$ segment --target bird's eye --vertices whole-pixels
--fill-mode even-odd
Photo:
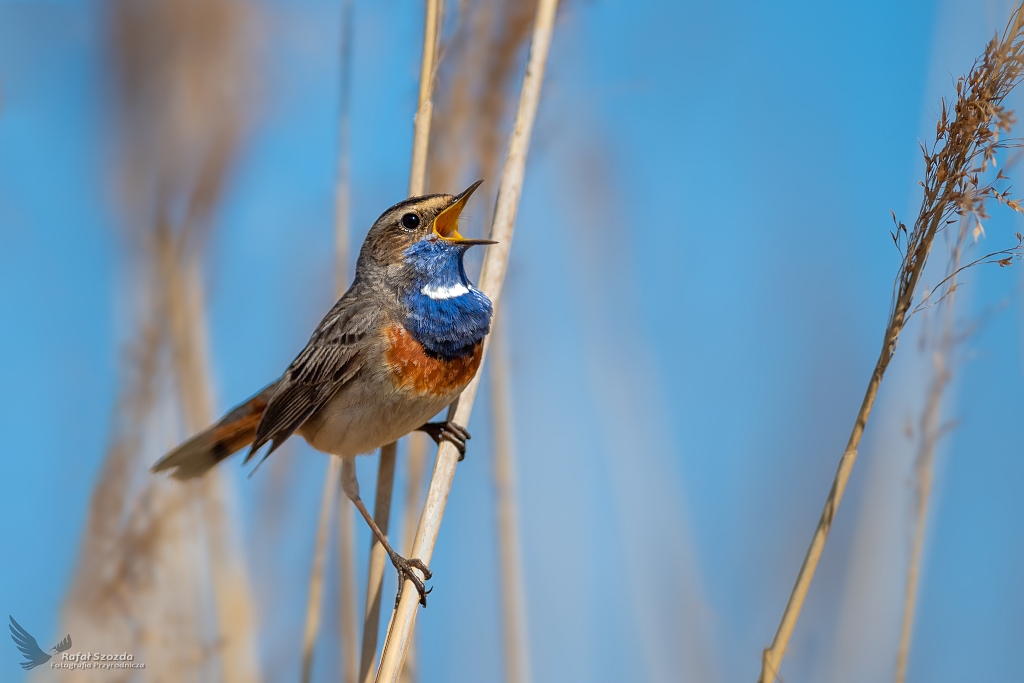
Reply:
[[[419,216],[413,213],[407,213],[401,217],[401,223],[403,227],[409,230],[415,230],[420,224],[420,220]]]

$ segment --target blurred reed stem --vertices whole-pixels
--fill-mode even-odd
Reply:
[[[957,236],[950,251],[946,285],[937,305],[942,307],[941,325],[937,325],[939,336],[932,355],[933,375],[920,421],[919,447],[915,465],[917,492],[914,519],[914,532],[908,569],[895,678],[896,683],[905,682],[917,602],[920,573],[934,473],[935,452],[942,433],[941,417],[943,397],[952,377],[949,361],[955,344],[954,333],[954,306],[958,283],[957,278],[967,237],[967,220],[961,220]]]
[[[1020,212],[1020,206],[995,190],[992,184],[980,185],[980,176],[994,163],[997,150],[1018,145],[1016,141],[1000,142],[1000,134],[1008,132],[1016,119],[1001,104],[1024,75],[1024,57],[1021,53],[1024,17],[1018,4],[1002,37],[993,38],[967,75],[957,81],[957,100],[950,120],[944,100],[935,140],[930,150],[922,146],[926,166],[922,207],[911,231],[899,222],[892,237],[904,255],[894,286],[893,300],[881,350],[819,521],[771,646],[764,650],[759,683],[771,683],[775,679],[804,602],[857,455],[857,451],[884,374],[894,354],[899,336],[913,312],[913,298],[936,236],[955,216],[985,218],[984,205],[985,198],[994,198]]]
[[[339,571],[341,584],[339,595],[340,627],[342,663],[342,679],[344,683],[357,683],[359,671],[359,637],[356,592],[356,568],[354,532],[354,505],[343,495],[339,500]]]
[[[424,32],[417,111],[414,118],[414,134],[408,196],[422,195],[424,190],[432,111],[432,95],[439,44],[439,29],[443,7],[442,0],[427,0],[426,5]],[[363,629],[360,665],[360,682],[369,683],[372,679],[378,638],[381,592],[386,557],[383,547],[374,539],[372,545],[367,580],[366,609]],[[378,474],[376,500],[386,501],[389,507],[392,494],[397,445],[393,443],[382,447]],[[389,516],[389,510],[382,510],[381,506],[375,503],[375,520],[383,532],[387,534],[387,525],[377,518],[378,510]]]
[[[514,228],[514,222],[522,187],[525,165],[553,31],[557,0],[542,0],[538,3],[530,51],[517,111],[502,173],[491,235],[499,243],[488,246],[478,286],[490,299],[497,311]],[[438,447],[435,464],[414,545],[412,555],[429,564],[437,538],[459,455],[455,447],[446,441]],[[418,596],[413,586],[407,585],[392,617],[377,674],[376,683],[396,683],[410,643],[418,605]],[[468,424],[480,377],[479,371],[461,396],[449,410],[448,418],[463,426]],[[484,343],[484,355],[490,342],[488,336]]]
[[[502,590],[502,608],[506,683],[527,683],[531,680],[526,617],[526,607],[520,538],[515,453],[513,438],[509,360],[502,328],[491,332],[491,383],[494,432],[494,474],[498,528],[499,574]]]
[[[364,614],[360,659],[359,680],[365,683],[371,683],[373,679],[373,662],[375,658],[380,620],[383,577],[388,558],[382,545],[374,537],[372,541],[367,574],[367,590]],[[397,444],[393,442],[382,447],[380,451],[380,460],[373,517],[385,537],[389,532],[390,513],[393,489]]]
[[[338,185],[336,195],[335,237],[336,251],[336,293],[339,298],[345,292],[349,277],[348,271],[350,234],[350,127],[353,15],[352,0],[343,0],[342,7],[340,92]],[[338,569],[341,579],[339,594],[340,627],[343,676],[344,683],[356,683],[359,671],[357,597],[356,593],[355,522],[352,504],[342,496],[339,507],[339,562]]]
[[[426,434],[415,432],[407,436],[407,484],[403,516],[403,524],[402,531],[404,535],[403,553],[405,557],[412,557],[413,543],[418,512],[421,508],[427,449]],[[416,645],[415,640],[410,646],[402,676],[403,683],[413,683],[416,679]]]
[[[336,504],[337,492],[340,483],[341,459],[336,457],[329,457],[322,495],[308,595],[302,651],[302,660],[300,678],[301,683],[309,683],[312,677],[313,655],[321,618],[324,567],[331,533],[331,523]]]
[[[237,529],[233,528],[223,475],[218,471],[203,479],[200,502],[206,523],[207,549],[209,553],[213,597],[216,608],[221,657],[221,680],[248,683],[259,679],[254,615],[248,574]],[[172,358],[187,433],[196,433],[214,419],[210,386],[203,299],[197,258],[191,258],[169,245],[159,251],[166,288],[171,335]]]
[[[145,3],[117,0],[106,11],[117,90],[117,134],[120,139],[122,199],[133,247],[141,247],[139,321],[143,356],[126,364],[140,376],[119,407],[117,431],[102,474],[114,480],[97,482],[80,568],[69,601],[68,617],[102,649],[110,639],[147,661],[151,674],[182,680],[205,678],[251,683],[260,680],[252,602],[229,488],[219,473],[194,486],[168,482],[135,472],[150,447],[167,436],[161,429],[182,420],[188,432],[203,427],[213,414],[201,269],[203,246],[249,111],[244,97],[251,63],[246,29],[251,7],[229,0],[161,0]],[[102,545],[89,537],[102,528]],[[86,673],[68,672],[75,680]]]
[[[352,0],[343,0],[341,17],[338,158],[335,193],[335,295],[340,298],[344,293],[348,284],[350,191],[349,156]],[[340,482],[341,460],[331,456],[325,475],[307,604],[300,682],[307,683],[311,680],[313,657],[320,623],[323,577],[333,515],[336,508],[337,492]],[[356,629],[355,596],[354,581],[348,580],[345,574],[354,570],[352,535],[353,516],[349,514],[339,518],[339,571],[343,577],[339,597],[342,640],[341,646],[345,670],[351,674],[350,683],[355,683],[355,649],[346,636],[350,630],[353,638]]]

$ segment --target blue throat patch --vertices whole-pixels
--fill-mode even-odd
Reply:
[[[466,248],[431,236],[417,242],[404,252],[404,260],[415,272],[413,285],[403,299],[408,312],[403,325],[427,352],[449,360],[467,355],[488,332],[492,315],[492,305],[489,299],[470,283],[464,269],[463,258]]]

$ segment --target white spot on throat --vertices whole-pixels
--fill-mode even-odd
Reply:
[[[434,300],[442,300],[454,298],[467,294],[470,290],[460,282],[450,285],[435,286],[429,284],[422,287],[421,293]]]

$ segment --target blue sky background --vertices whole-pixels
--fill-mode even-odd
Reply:
[[[798,569],[879,349],[899,257],[889,237],[890,208],[909,224],[920,202],[920,139],[932,139],[939,101],[1010,14],[1008,2],[613,2],[571,0],[560,14],[524,189],[503,314],[511,355],[531,651],[535,681],[749,681],[755,678]],[[116,141],[105,18],[97,2],[1,1],[0,6],[0,492],[0,615],[12,614],[42,642],[59,639],[59,609],[72,575],[89,496],[108,440],[122,349],[132,318],[114,181]],[[261,72],[253,123],[219,206],[206,271],[217,405],[227,408],[270,380],[292,359],[332,300],[333,216],[340,9],[337,2],[258,2]],[[959,425],[942,446],[909,679],[930,682],[1019,680],[1024,665],[1024,496],[1020,418],[1024,405],[1021,268],[972,270],[959,302],[964,319],[987,318],[967,344],[947,413]],[[887,680],[892,676],[910,531],[912,442],[902,432],[917,420],[930,366],[919,350],[921,316],[906,332],[885,382],[853,476],[782,671],[787,682]],[[423,681],[489,681],[502,675],[488,401],[483,391],[433,562],[435,590],[419,621]],[[418,74],[422,7],[408,0],[355,1],[352,137],[354,247],[380,211],[405,195]],[[279,456],[289,482],[279,509],[267,510],[271,477],[226,466],[242,501],[244,532],[260,614],[262,664],[268,681],[296,677],[303,610],[324,459],[303,445]],[[997,209],[981,248],[1008,247],[1022,220]],[[337,624],[329,618],[317,662],[317,680],[333,680]],[[0,645],[0,680],[18,680],[17,651]],[[372,490],[375,458],[359,463],[364,492]],[[478,224],[491,209],[477,204],[471,212]]]

